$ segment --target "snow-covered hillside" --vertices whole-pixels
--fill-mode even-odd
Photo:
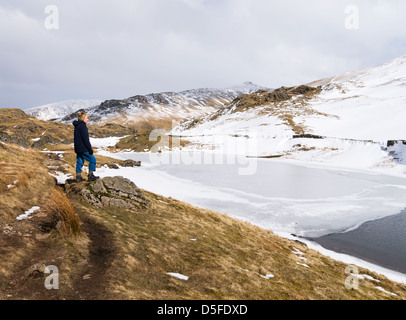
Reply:
[[[404,124],[406,113],[406,55],[379,66],[358,72],[350,72],[331,79],[322,86],[323,90],[319,97],[312,103],[312,107],[325,113],[337,115],[338,119],[310,119],[307,124],[319,134],[329,136],[380,141],[395,139],[406,139],[406,130]]]
[[[240,95],[254,92],[258,90],[272,90],[254,84],[250,82],[228,88],[220,89],[213,89],[205,88],[189,90],[177,93],[173,92],[154,93],[146,95],[138,95],[125,99],[108,100],[104,101],[74,100],[61,103],[57,103],[28,110],[27,112],[39,118],[48,120],[55,119],[64,122],[69,122],[76,118],[76,114],[79,109],[85,109],[91,116],[91,121],[96,122],[117,122],[121,124],[143,122],[150,122],[169,121],[173,120],[182,121],[212,113],[225,104],[227,104]]]
[[[199,117],[215,112],[222,106],[229,103],[238,96],[244,94],[254,92],[260,89],[271,90],[247,82],[242,85],[223,89],[212,89],[206,88],[189,90],[177,93],[173,92],[154,93],[143,96],[139,95],[122,100],[112,100],[106,101],[99,106],[87,110],[94,120],[101,122],[110,121],[118,122],[122,124],[146,122],[147,123],[161,123],[175,120],[182,121]]]
[[[100,100],[65,100],[67,101],[58,102],[45,105],[25,110],[25,112],[29,114],[34,116],[40,120],[59,120],[68,115],[78,110],[83,109],[88,109],[95,106],[99,105],[104,101]]]
[[[313,82],[309,86],[322,89],[311,93],[297,94],[285,98],[283,95],[299,88],[281,88],[282,97],[274,100],[269,92],[258,92],[238,99],[215,113],[202,118],[187,121],[169,133],[173,135],[182,136],[195,143],[194,148],[218,149],[228,153],[237,153],[255,156],[267,156],[282,155],[287,158],[330,163],[335,165],[368,168],[392,166],[394,161],[399,164],[399,157],[394,157],[393,147],[387,148],[387,140],[406,140],[406,130],[404,124],[406,116],[406,55],[379,66],[361,71],[351,72],[332,78]],[[293,135],[308,134],[323,136],[325,139],[306,139]],[[242,139],[246,139],[245,145],[250,145],[249,150],[241,147]]]

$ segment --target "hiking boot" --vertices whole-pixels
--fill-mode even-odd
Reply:
[[[92,173],[91,171],[90,174],[88,176],[88,181],[95,181],[99,179],[99,177],[94,175],[93,171]]]
[[[76,180],[77,184],[78,183],[85,181],[85,180],[81,175],[77,175]]]

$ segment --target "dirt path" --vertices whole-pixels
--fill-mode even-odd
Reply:
[[[39,241],[31,240],[31,244],[24,253],[25,257],[22,262],[13,270],[4,294],[4,299],[15,300],[86,300],[109,299],[109,278],[111,265],[117,253],[117,248],[114,243],[114,236],[106,227],[84,212],[78,212],[82,222],[82,232],[86,234],[89,240],[88,247],[88,256],[80,261],[70,261],[72,253],[58,245],[58,241],[54,242],[47,239]],[[44,273],[44,266],[56,265],[59,272],[59,289],[48,290],[45,286],[45,279],[53,274],[52,270],[49,274]],[[39,223],[33,219],[33,223]]]
[[[107,228],[90,217],[87,217],[82,219],[83,225],[83,231],[87,233],[90,240],[89,249],[89,254],[88,263],[83,270],[81,275],[74,283],[74,288],[78,295],[77,298],[85,300],[108,299],[109,297],[109,290],[108,281],[111,265],[117,253],[117,249],[114,243],[114,238],[112,232],[107,229]]]
[[[0,299],[17,300],[25,299],[30,300],[85,300],[110,299],[109,286],[109,281],[111,265],[117,255],[118,249],[115,244],[114,235],[108,228],[94,218],[88,210],[79,204],[78,200],[74,197],[70,200],[82,222],[82,236],[78,241],[71,239],[65,239],[59,234],[50,234],[56,232],[48,214],[33,215],[32,219],[22,221],[15,221],[0,230],[0,254],[5,254],[5,260],[10,261],[7,265],[11,266],[8,278],[1,281],[3,290],[0,294]],[[66,162],[60,155],[51,153],[44,164],[52,174],[59,172],[66,173]],[[46,279],[54,275],[53,269],[46,274],[45,266],[56,266],[58,270],[58,289],[48,290],[45,286]],[[11,173],[18,172],[14,168]]]

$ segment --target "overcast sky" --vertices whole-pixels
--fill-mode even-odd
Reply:
[[[167,91],[177,91],[205,87],[217,88],[228,87],[248,81],[271,88],[303,84],[322,78],[377,65],[406,54],[406,0],[400,0],[144,0],[0,0],[0,107],[17,107],[23,109],[70,99],[104,99],[125,98],[139,94]]]

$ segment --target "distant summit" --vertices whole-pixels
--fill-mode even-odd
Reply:
[[[25,112],[33,116],[34,116],[40,120],[55,120],[60,119],[80,109],[87,109],[98,105],[104,101],[100,100],[67,100],[65,101],[58,102],[32,108],[25,110]]]
[[[250,81],[247,81],[241,84],[238,84],[230,88],[237,90],[245,90],[250,92],[246,92],[248,93],[251,93],[260,90],[265,90],[270,91],[274,90],[266,87],[260,86]]]

